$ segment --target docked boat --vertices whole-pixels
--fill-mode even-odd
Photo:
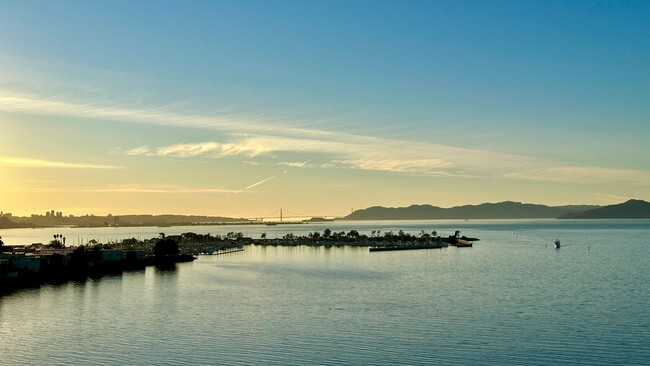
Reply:
[[[556,239],[554,243],[556,249],[559,249],[561,246],[560,240],[558,239]]]
[[[304,223],[316,223],[329,222],[333,222],[334,220],[334,219],[322,217],[312,217],[309,219],[301,221]]]
[[[470,241],[465,240],[461,239],[457,239],[455,243],[452,245],[455,245],[457,247],[472,247],[473,245],[474,244]]]
[[[414,250],[427,249],[437,249],[444,248],[448,246],[448,244],[443,242],[434,242],[436,243],[422,244],[398,245],[391,245],[370,247],[369,250],[370,252],[387,251]]]

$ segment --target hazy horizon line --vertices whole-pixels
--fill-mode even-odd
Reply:
[[[450,206],[439,206],[429,203],[418,203],[402,206],[393,206],[373,205],[362,208],[351,210],[354,212],[375,207],[379,207],[392,209],[407,208],[415,206],[430,206],[444,209],[448,209],[471,206],[478,206],[488,204],[516,203],[524,205],[536,205],[550,207],[560,207],[583,206],[603,207],[620,204],[633,200],[645,202],[649,202],[644,200],[636,198],[629,198],[622,201],[608,204],[594,204],[590,203],[578,204],[567,204],[553,205],[541,203],[508,200],[500,201],[488,201],[472,204],[461,204]],[[252,216],[220,214],[181,213],[144,213],[122,213],[118,214],[108,213],[104,215],[91,213],[79,214],[70,214],[61,216],[63,218],[68,218],[72,215],[76,217],[92,216],[99,217],[109,216],[113,217],[126,216],[191,216],[214,217],[233,219],[244,219],[251,220],[269,217],[260,215]],[[288,218],[293,217],[344,217],[348,214],[341,216],[326,214],[308,214],[306,215],[293,215],[283,216]],[[46,216],[40,213],[22,214],[15,214],[11,213],[13,217],[31,217],[31,215]],[[44,210],[43,212],[50,213],[52,210]],[[64,211],[53,210],[55,213]],[[0,211],[7,215],[9,212]]]

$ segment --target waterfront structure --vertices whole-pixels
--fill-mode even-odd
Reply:
[[[124,261],[125,257],[125,252],[122,250],[101,250],[100,253],[101,258],[100,261],[102,263],[120,263]]]
[[[41,269],[41,255],[11,255],[9,262],[14,266],[16,270],[21,271],[26,271],[34,273],[38,273]]]

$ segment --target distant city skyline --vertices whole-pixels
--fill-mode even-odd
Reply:
[[[427,204],[445,207],[507,200],[551,205],[619,203],[631,198],[650,200],[650,125],[647,120],[650,110],[650,2],[551,1],[547,2],[316,1],[112,2],[6,2],[0,9],[0,210],[22,216],[55,210],[75,215],[177,214],[259,218],[280,208],[307,215],[338,216],[359,208]]]

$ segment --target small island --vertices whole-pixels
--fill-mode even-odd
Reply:
[[[472,247],[472,242],[480,239],[460,236],[460,231],[456,230],[453,236],[443,237],[439,236],[435,230],[430,232],[423,230],[417,235],[413,235],[400,230],[396,233],[391,230],[383,233],[379,230],[372,230],[370,235],[361,234],[356,230],[333,232],[329,229],[325,229],[322,234],[316,231],[304,236],[298,236],[291,233],[285,235],[281,238],[267,239],[265,234],[258,240],[251,240],[251,244],[261,245],[288,246],[350,246],[369,247],[371,251],[407,250],[414,249],[436,249],[449,246]]]

